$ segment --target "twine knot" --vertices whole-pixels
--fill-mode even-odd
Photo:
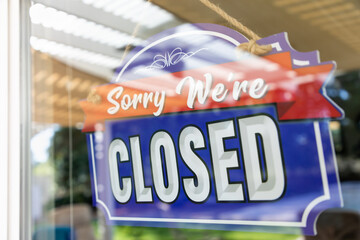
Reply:
[[[271,51],[272,49],[271,45],[260,45],[253,39],[252,39],[247,42],[240,44],[237,48],[255,55],[263,55]]]
[[[220,7],[216,5],[209,0],[198,0],[202,3],[209,8],[215,12],[233,26],[242,33],[243,33],[252,40],[248,41],[250,42],[240,44],[238,47],[240,49],[252,53],[250,54],[258,55],[262,55],[267,53],[271,51],[272,47],[269,45],[260,45],[256,43],[256,39],[257,40],[261,39],[257,34],[237,20],[237,19],[231,16],[227,13]]]
[[[102,100],[100,95],[96,93],[96,89],[95,88],[91,89],[91,90],[87,98],[87,101],[94,104],[100,104]]]

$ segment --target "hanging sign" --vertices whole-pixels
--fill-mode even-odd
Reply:
[[[243,35],[226,27],[210,24],[182,25],[147,39],[147,45],[134,49],[117,71],[112,83],[95,88],[97,101],[82,101],[81,105],[86,115],[83,132],[87,132],[90,166],[94,204],[104,210],[109,223],[113,224],[172,227],[185,227],[235,230],[253,226],[269,229],[276,227],[283,229],[302,229],[305,234],[314,234],[316,218],[324,209],[342,206],[336,163],[328,120],[343,117],[343,112],[326,96],[325,85],[335,68],[335,62],[320,62],[318,52],[297,53],[289,44],[285,33],[281,33],[259,40],[258,43],[271,45],[273,50],[261,58],[235,49],[237,45],[248,41]]]

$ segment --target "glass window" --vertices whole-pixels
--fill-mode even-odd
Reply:
[[[29,12],[31,23],[31,35],[30,39],[32,76],[31,81],[32,105],[31,134],[31,217],[32,235],[34,240],[53,239],[75,239],[79,240],[104,239],[281,239],[316,239],[316,237],[302,236],[302,232],[292,233],[276,229],[266,232],[256,230],[233,231],[201,229],[125,226],[109,225],[106,221],[102,210],[93,206],[88,149],[86,134],[82,132],[85,116],[80,104],[81,100],[91,98],[95,87],[113,82],[118,73],[117,69],[132,49],[146,45],[148,38],[165,30],[187,23],[213,23],[230,27],[231,25],[198,1],[190,0],[177,1],[113,0],[65,0],[61,1],[45,0],[31,1]],[[344,203],[344,208],[326,210],[320,215],[317,225],[319,239],[360,239],[360,53],[358,27],[360,12],[360,3],[356,1],[334,0],[324,1],[297,0],[246,1],[233,0],[229,1],[213,1],[227,12],[263,37],[286,31],[292,46],[302,52],[319,50],[322,61],[336,61],[337,67],[335,75],[326,87],[327,95],[345,111],[345,118],[331,122],[330,126],[341,182],[341,187]]]

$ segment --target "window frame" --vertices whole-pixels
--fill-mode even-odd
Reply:
[[[0,239],[31,239],[31,205],[30,196],[31,177],[30,173],[31,167],[30,150],[29,146],[30,142],[31,97],[31,74],[29,39],[30,25],[28,10],[31,2],[27,0],[0,0],[0,27],[1,31],[0,40],[0,79],[0,101],[2,104],[2,120],[0,126],[1,130],[0,141],[0,151],[3,158],[2,165],[0,169],[0,188],[3,194],[0,198]]]

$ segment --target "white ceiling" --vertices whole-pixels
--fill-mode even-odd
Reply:
[[[304,0],[222,0],[213,0],[213,2],[221,7],[232,16],[239,20],[262,36],[266,36],[285,31],[289,33],[290,42],[294,48],[300,51],[310,51],[319,50],[322,61],[333,60],[337,62],[339,70],[345,71],[360,68],[360,2],[356,0],[330,0],[326,1]],[[35,0],[34,3],[39,3],[109,28],[144,40],[153,35],[162,31],[186,22],[202,22],[215,23],[230,26],[223,19],[204,6],[197,0],[183,0],[179,1],[159,0],[152,1],[172,16],[161,24],[152,29],[128,19],[131,13],[140,14],[149,10],[145,8],[136,11],[127,5],[134,5],[135,0],[65,0],[60,1],[52,0]],[[49,28],[39,24],[32,24],[32,35],[38,38],[48,40],[92,52],[121,60],[124,55],[124,48],[118,49],[109,45]],[[113,69],[96,64],[54,55],[54,57],[84,71],[109,80],[113,78]],[[123,13],[118,16],[113,13],[120,12],[115,9],[110,9],[112,5],[116,7],[124,7]],[[149,14],[144,20],[150,22],[158,16]],[[105,12],[106,4],[110,7]],[[136,0],[138,2],[147,2],[144,0]]]
[[[60,1],[48,0],[35,0],[33,4],[39,3],[47,7],[50,7],[85,20],[90,21],[103,26],[140,39],[144,40],[153,35],[164,30],[178,25],[183,22],[173,15],[168,13],[169,16],[163,24],[150,28],[134,22],[129,19],[125,19],[123,15],[117,16],[111,13],[107,12],[100,8],[94,7],[93,5],[85,4],[86,0],[64,0]],[[32,35],[39,39],[46,39],[52,42],[58,43],[95,53],[99,53],[103,55],[119,59],[119,61],[123,58],[125,47],[118,49],[107,44],[95,41],[61,31],[56,30],[53,28],[39,24],[32,24]],[[114,69],[97,64],[94,64],[67,57],[60,56],[55,54],[53,57],[86,72],[109,80],[112,79]],[[150,21],[154,16],[149,15],[145,21]]]

